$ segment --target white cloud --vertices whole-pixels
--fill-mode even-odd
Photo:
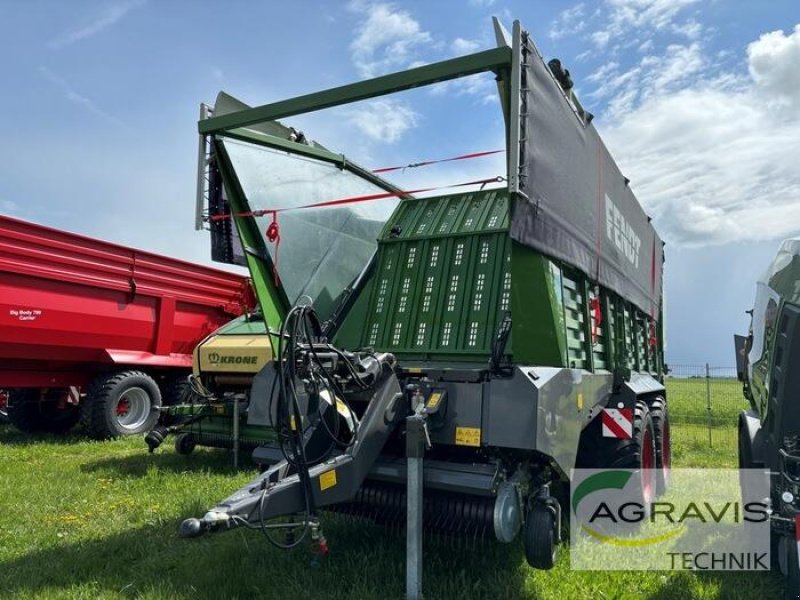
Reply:
[[[747,47],[748,78],[738,75],[736,71],[710,74],[710,66],[699,44],[669,46],[664,56],[645,56],[638,65],[605,81],[595,93],[611,98],[602,133],[635,191],[657,223],[659,229],[670,242],[698,246],[731,242],[768,240],[800,232],[800,173],[796,166],[797,142],[800,138],[800,79],[796,66],[800,57],[800,26],[792,33],[774,32],[763,35]]]
[[[671,30],[675,33],[680,34],[691,40],[699,39],[703,31],[702,25],[694,19],[690,19],[682,24],[675,24],[671,25]]]
[[[590,35],[590,38],[598,48],[604,48],[608,43],[610,39],[611,35],[608,31],[604,30],[596,31]]]
[[[351,110],[348,120],[363,133],[373,140],[388,143],[395,142],[402,138],[405,133],[416,125],[418,121],[418,115],[407,103],[393,99],[380,99],[367,102],[362,106]]]
[[[474,6],[483,7],[488,7],[492,6],[495,2],[495,0],[469,0],[470,5]]]
[[[105,7],[100,13],[95,15],[92,19],[77,27],[63,32],[58,35],[47,44],[50,49],[59,49],[70,45],[81,40],[91,37],[112,26],[119,21],[131,11],[144,5],[147,0],[128,0],[128,1],[112,4]]]
[[[551,24],[547,35],[552,39],[557,39],[578,33],[586,28],[586,22],[583,17],[585,13],[585,7],[583,2],[564,10],[563,10]]]
[[[797,105],[800,101],[800,25],[796,25],[793,33],[787,36],[783,31],[776,31],[762,35],[758,40],[748,45],[747,49],[749,73],[759,88],[780,102]]]
[[[592,42],[599,48],[605,48],[611,41],[621,40],[638,32],[645,33],[669,29],[674,33],[679,33],[691,39],[697,39],[702,32],[702,25],[691,19],[681,24],[675,23],[679,13],[687,7],[700,1],[698,0],[606,0],[604,7],[591,17],[606,16],[601,26],[589,36]]]
[[[14,201],[4,199],[0,199],[0,209],[5,213],[11,214],[15,214],[19,212],[19,207]]]
[[[453,54],[458,55],[470,54],[476,52],[480,47],[480,43],[475,40],[469,40],[459,37],[452,42],[451,47]]]
[[[119,118],[103,110],[99,107],[89,98],[77,92],[62,78],[44,66],[40,66],[38,69],[42,76],[61,90],[68,101],[80,106],[106,121],[115,125],[127,128],[127,125]]]
[[[418,22],[406,11],[387,3],[370,3],[356,2],[350,4],[350,9],[360,14],[362,18],[357,27],[350,48],[353,61],[361,77],[373,77],[391,70],[402,68],[417,59],[416,51],[432,43],[432,37],[429,32],[423,30]]]
[[[464,77],[437,84],[431,88],[431,94],[438,96],[446,95],[457,96],[472,96],[476,98],[480,104],[488,104],[499,101],[495,79],[489,74],[483,73],[473,75]]]

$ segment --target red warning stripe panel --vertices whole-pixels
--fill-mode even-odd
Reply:
[[[603,437],[608,437],[618,439],[631,439],[633,432],[633,409],[603,409],[601,414],[602,430]]]

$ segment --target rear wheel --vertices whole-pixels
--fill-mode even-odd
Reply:
[[[780,569],[786,578],[786,582],[785,599],[795,599],[800,597],[800,564],[798,564],[798,549],[797,544],[792,537],[783,535],[778,542],[779,559]]]
[[[603,457],[599,468],[635,469],[640,473],[636,492],[638,496],[637,501],[646,506],[655,498],[657,486],[657,470],[655,429],[653,419],[646,403],[639,401],[635,405],[632,436],[628,439],[620,439],[606,438],[603,447]]]
[[[192,400],[193,392],[188,380],[188,372],[177,373],[166,377],[161,386],[162,398],[162,406],[170,406],[186,404]],[[172,426],[177,425],[186,420],[187,416],[176,416],[166,411],[161,414],[159,424],[166,426]]]
[[[20,389],[10,393],[8,398],[7,413],[9,421],[19,430],[28,433],[64,433],[73,427],[79,419],[79,411],[78,406],[68,401],[70,393],[68,389],[53,389],[49,390],[31,389]]]
[[[189,372],[168,375],[161,386],[162,396],[162,404],[165,406],[188,403],[191,398],[192,391],[188,381]]]
[[[656,397],[649,406],[649,409],[653,423],[656,455],[656,491],[658,495],[665,493],[669,485],[670,472],[671,468],[671,441],[669,415],[666,400],[662,397]]]
[[[82,418],[87,431],[95,439],[106,439],[142,433],[150,430],[157,423],[161,401],[161,394],[154,380],[145,373],[137,371],[127,371],[100,376],[93,382],[83,403]]]

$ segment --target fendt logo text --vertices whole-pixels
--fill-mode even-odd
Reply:
[[[628,260],[633,265],[638,269],[641,244],[641,240],[623,214],[606,194],[605,198],[606,214],[606,232],[608,238],[614,245]]]

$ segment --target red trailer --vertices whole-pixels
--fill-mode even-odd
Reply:
[[[58,230],[0,215],[0,390],[9,390],[7,410],[10,421],[23,431],[65,431],[81,420],[92,437],[106,438],[148,431],[156,422],[161,404],[178,400],[186,392],[186,378],[191,370],[193,349],[209,333],[254,306],[249,280],[242,276]]]

